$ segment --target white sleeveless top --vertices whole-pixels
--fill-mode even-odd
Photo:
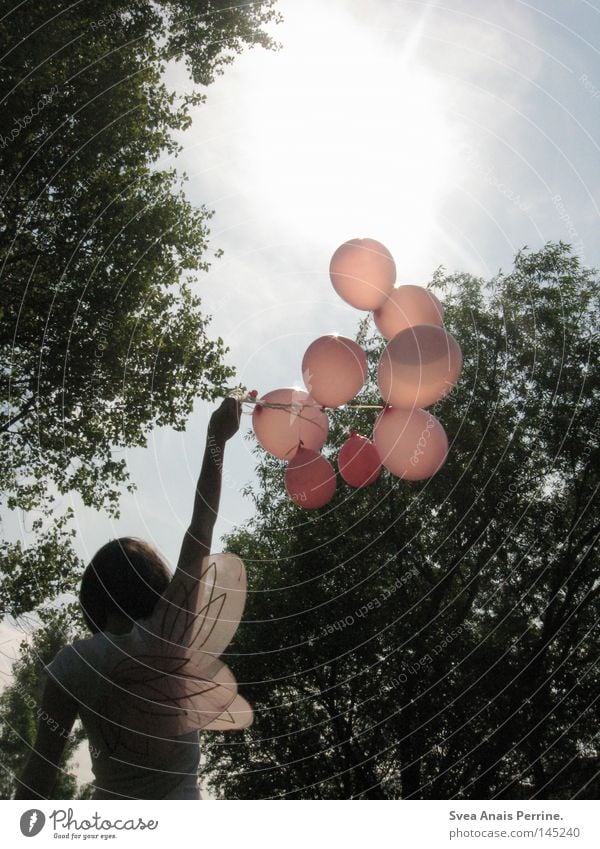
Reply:
[[[200,758],[198,730],[233,731],[245,729],[253,722],[253,709],[239,693],[235,675],[221,659],[240,622],[246,599],[246,574],[243,562],[232,554],[221,554],[203,558],[196,578],[177,572],[149,618],[136,621],[130,632],[118,636],[104,631],[62,648],[45,670],[78,703],[79,715],[88,737],[96,790],[93,798],[172,799],[200,799],[197,772]]]
[[[125,654],[118,646],[131,640],[131,634],[117,635],[106,632],[99,632],[90,638],[76,641],[60,650],[52,662],[45,667],[47,673],[77,701],[79,715],[88,738],[95,786],[94,799],[202,799],[197,776],[200,756],[198,731],[191,731],[176,738],[166,739],[150,734],[143,734],[122,728],[118,729],[119,742],[114,746],[115,728],[107,717],[108,675]]]

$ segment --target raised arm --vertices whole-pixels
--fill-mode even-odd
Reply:
[[[209,423],[203,462],[196,490],[192,518],[183,540],[174,580],[179,572],[198,577],[202,558],[210,554],[214,526],[218,515],[224,457],[225,444],[239,429],[241,405],[237,399],[228,396],[212,415]]]
[[[246,574],[243,562],[232,554],[210,555],[212,536],[219,506],[225,443],[239,430],[241,403],[228,397],[210,419],[205,454],[197,487],[191,523],[184,537],[176,571],[164,594],[158,601],[151,617],[145,621],[141,635],[133,629],[134,639],[128,656],[118,663],[111,675],[116,685],[116,697],[111,704],[125,727],[140,729],[170,737],[176,737],[196,728],[231,730],[247,727],[252,721],[253,710],[238,693],[235,677],[220,657],[228,647],[242,617],[246,598]]]

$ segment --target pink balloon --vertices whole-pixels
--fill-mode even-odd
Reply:
[[[387,339],[391,339],[398,333],[408,327],[424,324],[441,326],[443,322],[443,308],[439,300],[434,294],[423,287],[412,285],[404,285],[395,288],[380,307],[373,312],[375,324],[383,336]]]
[[[439,400],[449,393],[458,379],[462,368],[462,352],[456,340],[441,327],[430,325],[419,325],[402,330],[388,343],[381,356],[378,367],[378,383],[382,397],[390,405],[404,408],[425,407]]]
[[[336,476],[332,465],[321,455],[315,451],[304,448],[300,448],[288,465],[285,472],[284,479],[286,490],[291,500],[297,505],[306,509],[315,509],[323,506],[330,501],[336,491]]]
[[[374,428],[374,443],[382,463],[393,474],[406,480],[420,480],[428,478],[435,474],[445,462],[448,451],[448,440],[443,427],[437,418],[427,411],[420,409],[409,410],[398,408],[388,407],[378,416]]]
[[[303,356],[302,369],[304,382],[311,396],[322,405],[330,407],[338,407],[348,402],[358,393],[364,384],[368,371],[366,355],[360,346],[351,339],[334,334],[318,338],[308,348]]]
[[[338,457],[338,468],[343,479],[351,486],[358,488],[362,488],[372,484],[379,478],[382,468],[381,460],[373,443],[367,438],[352,432],[351,436],[347,439],[340,450]]]
[[[269,403],[286,405],[289,409],[274,409],[256,404],[252,419],[253,427],[259,443],[270,453],[279,458],[288,460],[293,457],[302,442],[304,447],[319,451],[324,444],[328,434],[328,418],[319,405],[304,391],[292,388],[285,388],[269,392],[260,400]]]
[[[353,239],[341,245],[334,253],[330,263],[330,278],[336,291],[344,301],[361,310],[376,310],[392,291],[396,277],[396,267],[392,256],[385,246],[373,239]]]

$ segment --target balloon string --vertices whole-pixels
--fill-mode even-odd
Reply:
[[[322,411],[339,409],[334,407],[328,407],[324,405],[314,404],[297,404],[266,402],[258,399],[250,398],[245,398],[242,403],[247,403],[252,405],[294,413],[300,417],[302,417],[300,410],[307,408],[316,408]],[[357,404],[353,405],[344,405],[346,409],[367,409],[380,410],[385,409],[385,405],[378,405]]]
[[[372,409],[381,410],[385,409],[385,405],[369,405],[360,404],[356,405],[347,405],[345,409]]]
[[[230,396],[235,397],[243,404],[247,404],[254,407],[259,406],[271,409],[277,409],[296,414],[300,417],[304,418],[298,410],[302,410],[305,407],[316,407],[322,411],[338,409],[324,405],[314,404],[304,404],[300,402],[296,404],[268,402],[258,398],[256,390],[249,392],[241,388],[237,388],[227,394]],[[380,410],[385,409],[386,405],[354,404],[344,405],[346,409],[365,409]]]
[[[322,407],[316,404],[299,404],[301,405],[265,402],[252,398],[253,399],[247,399],[247,403],[250,403],[256,406],[272,409],[281,410],[289,413],[309,423],[318,427],[322,430],[324,429],[323,425],[313,419],[311,419],[306,416],[302,415],[302,410],[307,407],[311,407],[323,411]]]

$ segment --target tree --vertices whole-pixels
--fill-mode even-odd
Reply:
[[[124,461],[114,449],[145,444],[147,432],[157,424],[183,429],[195,398],[213,399],[234,372],[222,362],[226,349],[221,339],[210,339],[194,279],[209,267],[208,228],[211,210],[193,208],[183,194],[182,179],[168,162],[179,150],[173,134],[190,126],[189,107],[205,100],[204,89],[245,46],[274,46],[264,26],[277,19],[272,0],[254,3],[207,0],[105,2],[61,0],[21,4],[0,21],[0,81],[4,130],[0,136],[0,268],[4,305],[0,317],[0,373],[3,385],[0,454],[0,482],[8,510],[36,511],[37,544],[28,549],[5,539],[1,544],[2,611],[17,615],[70,588],[74,560],[68,514],[55,515],[55,495],[76,491],[87,505],[117,513],[119,496],[128,479]],[[164,71],[184,63],[195,85],[191,94],[179,95],[166,86]],[[53,573],[47,566],[43,582],[32,586],[30,563],[41,562],[45,547],[52,548]]]
[[[445,300],[445,325],[460,343],[465,357],[463,374],[453,393],[433,407],[452,442],[447,462],[431,480],[409,484],[386,474],[374,487],[353,491],[340,481],[333,502],[315,513],[302,512],[284,496],[282,465],[257,447],[259,485],[252,490],[257,516],[228,537],[228,547],[245,559],[249,573],[249,604],[229,660],[257,714],[254,725],[241,736],[205,735],[205,774],[218,794],[231,798],[597,798],[599,788],[596,720],[599,678],[595,634],[599,611],[598,548],[600,513],[596,496],[600,480],[600,284],[595,271],[581,267],[567,245],[560,243],[517,254],[514,269],[487,282],[466,274],[435,273],[432,282]],[[342,409],[332,413],[331,444],[339,448],[350,428],[370,434],[373,411]],[[357,337],[369,354],[370,378],[358,401],[376,405],[375,367],[383,345],[367,319]]]
[[[11,799],[16,788],[15,776],[20,774],[34,744],[38,722],[45,719],[39,706],[45,679],[42,666],[50,662],[65,642],[79,636],[79,628],[73,625],[75,611],[71,606],[60,611],[48,609],[42,613],[44,624],[32,631],[30,639],[21,643],[20,656],[13,666],[13,679],[0,696],[0,763],[2,767],[0,774],[0,798]],[[77,748],[84,738],[83,728],[78,724],[69,737],[59,765],[58,777],[51,798],[58,799],[89,798],[90,792],[88,787],[79,788],[74,772],[76,764],[72,762]]]

